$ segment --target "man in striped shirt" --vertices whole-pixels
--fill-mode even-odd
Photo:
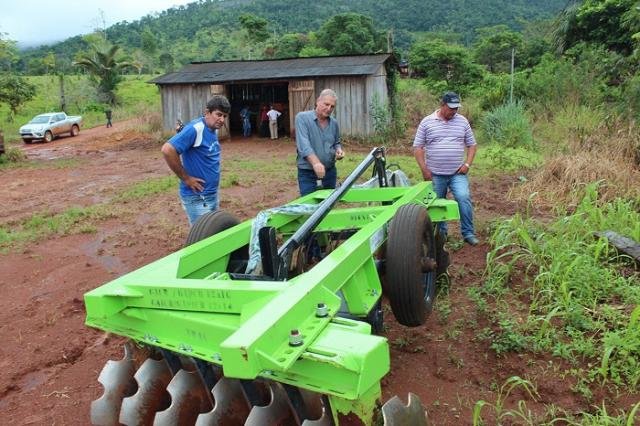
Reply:
[[[469,189],[468,174],[476,153],[477,147],[473,132],[467,119],[457,112],[461,104],[459,95],[453,92],[446,92],[443,97],[439,108],[420,122],[413,144],[415,158],[421,170],[424,180],[431,180],[435,191],[438,197],[445,198],[449,189],[459,206],[461,219],[461,231],[464,241],[471,245],[476,246],[479,242],[475,234],[473,222],[473,207]],[[447,223],[442,221],[439,225],[439,230],[446,235],[447,231]]]

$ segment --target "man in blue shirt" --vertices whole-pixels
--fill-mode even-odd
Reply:
[[[225,96],[216,95],[207,103],[204,115],[185,125],[183,129],[162,146],[162,154],[169,167],[180,179],[179,195],[191,225],[202,215],[210,211],[215,211],[219,206],[218,191],[220,179],[220,146],[217,135],[217,130],[223,126],[231,108],[229,101]]]
[[[298,179],[300,194],[303,196],[315,191],[318,187],[320,182],[322,187],[332,189],[336,187],[337,175],[335,161],[344,158],[344,153],[340,141],[339,127],[336,118],[330,117],[336,106],[337,96],[332,89],[324,89],[317,98],[314,110],[301,112],[296,115],[295,123],[297,154]]]

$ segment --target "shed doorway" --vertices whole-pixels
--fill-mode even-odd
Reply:
[[[278,119],[279,128],[278,137],[290,135],[289,102],[288,82],[253,82],[249,83],[238,83],[228,85],[229,100],[231,104],[231,110],[229,118],[230,128],[233,137],[243,138],[243,124],[240,112],[244,107],[248,108],[251,127],[251,137],[269,137],[268,121],[264,121],[265,115],[271,105],[283,114]]]

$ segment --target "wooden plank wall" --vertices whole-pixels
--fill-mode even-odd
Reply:
[[[163,118],[163,128],[166,130],[174,130],[177,119],[179,119],[186,123],[198,117],[203,115],[206,104],[213,93],[224,94],[224,86],[218,85],[204,85],[163,85],[161,89],[161,98]],[[223,139],[229,136],[229,125],[227,121],[226,126],[219,130],[219,138]]]
[[[320,78],[316,80],[316,98],[324,88],[332,88],[338,96],[338,102],[334,115],[340,126],[341,134],[364,137],[372,135],[374,130],[370,109],[377,94],[378,101],[385,105],[388,101],[388,95],[386,83],[386,73],[382,65],[378,71],[370,76]]]

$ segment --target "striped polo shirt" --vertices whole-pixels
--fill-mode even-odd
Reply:
[[[413,148],[425,148],[426,165],[432,173],[439,175],[453,175],[464,163],[464,156],[465,148],[477,144],[468,120],[463,116],[457,113],[451,119],[447,121],[439,117],[436,111],[422,120],[419,124],[413,144]]]

